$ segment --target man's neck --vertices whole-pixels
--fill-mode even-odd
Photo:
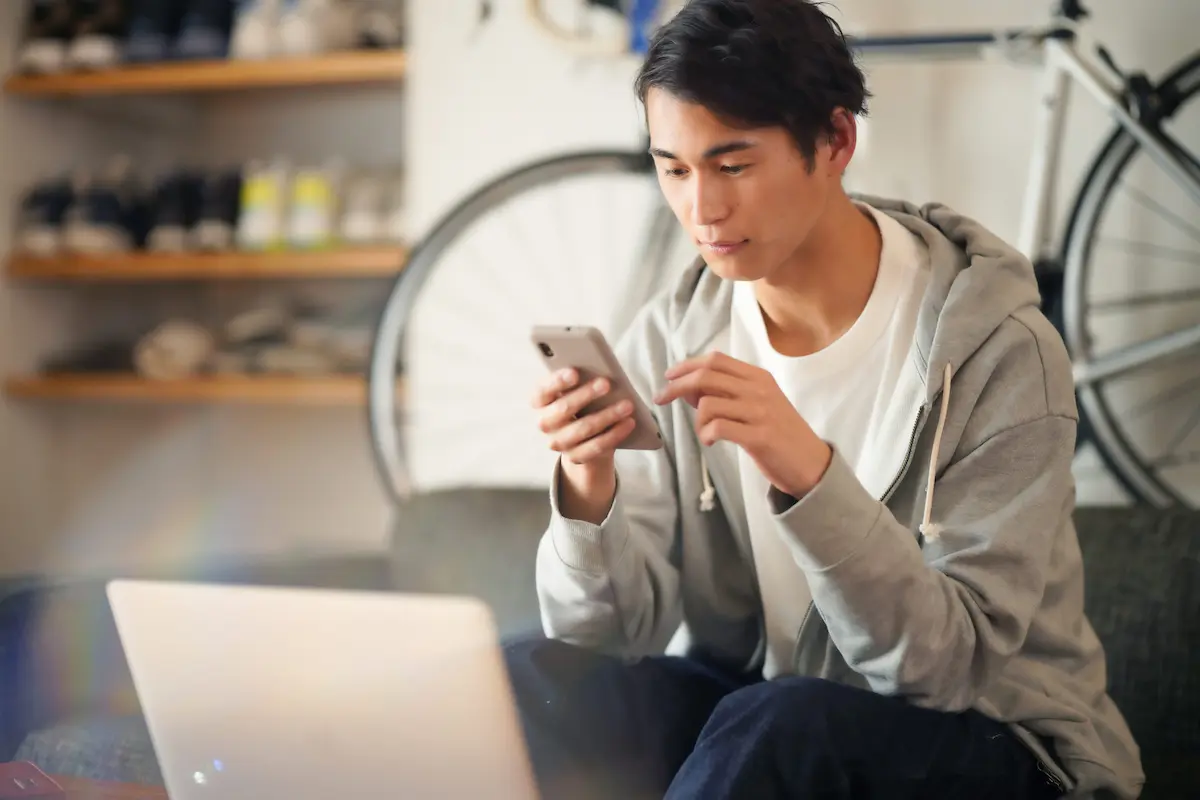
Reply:
[[[858,319],[870,298],[877,275],[882,245],[881,235],[874,221],[844,194],[838,192],[800,249],[771,276],[756,282],[755,291],[773,347],[783,355],[797,357],[819,352],[841,337]]]

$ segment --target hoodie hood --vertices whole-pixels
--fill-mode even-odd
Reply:
[[[930,278],[918,317],[914,345],[917,364],[930,402],[943,391],[946,368],[953,374],[987,340],[1003,321],[1024,307],[1040,305],[1040,296],[1032,265],[1026,257],[977,222],[940,204],[915,205],[907,202],[857,194],[853,198],[888,214],[923,241],[931,264]],[[677,280],[672,299],[672,347],[677,358],[687,358],[701,352],[730,324],[733,282],[721,279],[699,259]]]

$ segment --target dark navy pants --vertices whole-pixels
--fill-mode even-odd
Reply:
[[[630,664],[551,639],[508,643],[505,654],[534,768],[545,800],[607,798],[630,800],[665,797],[670,800],[793,799],[911,800],[930,798],[986,800],[1048,800],[1059,796],[1032,754],[1002,725],[976,712],[949,713],[919,708],[900,699],[813,678],[786,678],[769,681],[739,679],[690,659],[654,656]]]

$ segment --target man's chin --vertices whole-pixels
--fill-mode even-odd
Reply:
[[[717,256],[709,255],[705,257],[705,262],[710,269],[722,279],[732,281],[756,281],[763,277],[760,266],[752,260],[735,256]]]

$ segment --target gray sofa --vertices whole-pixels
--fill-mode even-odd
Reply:
[[[1200,797],[1200,532],[1200,512],[1136,509],[1081,509],[1076,514],[1088,583],[1087,606],[1092,621],[1107,648],[1111,693],[1125,714],[1143,750],[1148,779],[1144,799]],[[142,717],[114,709],[110,697],[127,690],[128,678],[98,584],[21,589],[0,603],[5,669],[12,670],[17,701],[8,698],[7,756],[32,760],[48,772],[147,783],[162,782]],[[283,565],[269,570],[221,570],[183,576],[260,583],[476,593],[491,603],[503,635],[537,631],[538,621],[533,582],[533,553],[548,512],[544,493],[524,491],[459,491],[423,496],[399,513],[391,559]],[[91,626],[92,693],[66,708],[37,683],[42,657],[21,638],[29,623],[48,607],[76,609]]]

